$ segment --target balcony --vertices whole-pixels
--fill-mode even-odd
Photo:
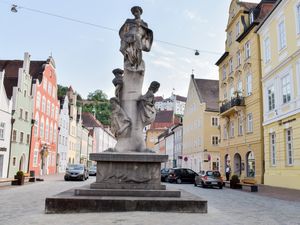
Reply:
[[[244,108],[245,104],[244,97],[234,97],[236,98],[231,98],[231,100],[221,105],[220,110],[220,116],[223,117],[227,117],[233,114],[243,108]]]

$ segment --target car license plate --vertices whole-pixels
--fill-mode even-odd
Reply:
[[[212,182],[212,184],[218,184],[218,182]]]

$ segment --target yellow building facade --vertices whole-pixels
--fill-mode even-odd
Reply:
[[[259,36],[255,31],[261,20],[267,12],[271,10],[273,3],[270,2],[257,4],[232,0],[229,10],[229,16],[226,30],[227,38],[225,45],[225,52],[216,64],[219,68],[219,88],[220,110],[220,121],[221,141],[220,145],[221,163],[221,171],[224,175],[226,167],[229,166],[231,170],[231,175],[235,174],[242,178],[252,178],[258,183],[263,183],[263,161],[264,157],[263,150],[263,131],[262,120],[263,116],[260,53],[260,49]]]
[[[300,189],[300,0],[285,0],[278,2],[270,14],[260,25],[257,32],[260,36],[260,40],[262,57],[261,65],[262,69],[263,101],[264,108],[263,121],[264,128],[265,164],[265,184],[269,185],[296,189]]]
[[[164,128],[151,128],[146,131],[146,145],[147,149],[151,149],[156,151],[157,153],[159,149],[158,148],[157,149],[155,145],[158,141],[158,136],[163,133],[166,129]]]
[[[182,163],[182,167],[191,169],[197,172],[204,170],[219,170],[220,155],[219,154],[218,147],[220,136],[218,110],[218,80],[195,79],[192,74],[189,86],[183,121],[183,142]]]

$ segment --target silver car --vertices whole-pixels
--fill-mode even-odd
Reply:
[[[195,177],[195,181],[194,185],[196,186],[201,185],[203,188],[208,187],[217,187],[220,189],[224,188],[223,187],[223,180],[219,171],[209,170],[207,171],[201,171],[198,176]]]
[[[69,164],[66,169],[66,172],[64,178],[65,181],[74,180],[81,180],[83,181],[89,178],[89,176],[88,171],[85,165],[81,164]]]

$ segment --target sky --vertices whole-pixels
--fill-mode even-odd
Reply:
[[[212,79],[218,79],[218,69],[214,64],[224,52],[226,35],[225,31],[228,15],[228,10],[231,0],[109,0],[90,0],[86,1],[78,0],[17,0],[13,1],[5,0],[0,0],[0,22],[1,26],[0,39],[0,60],[23,59],[24,52],[29,52],[32,60],[46,60],[51,54],[55,61],[58,83],[65,86],[71,86],[84,98],[91,92],[99,89],[104,91],[109,97],[113,97],[114,91],[112,70],[116,68],[123,68],[123,55],[119,52],[120,42],[118,31],[127,18],[133,18],[130,10],[132,6],[138,5],[143,8],[142,18],[154,32],[154,39],[151,51],[142,55],[146,65],[143,91],[145,92],[152,81],[157,80],[161,85],[157,94],[165,97],[170,97],[172,92],[179,95],[187,96],[190,75],[194,72],[195,78]],[[86,22],[97,26],[92,26],[36,12],[41,11]],[[12,13],[10,9],[12,4],[19,6],[17,13]],[[164,44],[166,42],[185,47],[181,48],[172,45]],[[196,48],[200,53],[199,57],[194,54]],[[247,2],[258,2],[258,0],[250,0]],[[101,26],[109,29],[102,29]]]

